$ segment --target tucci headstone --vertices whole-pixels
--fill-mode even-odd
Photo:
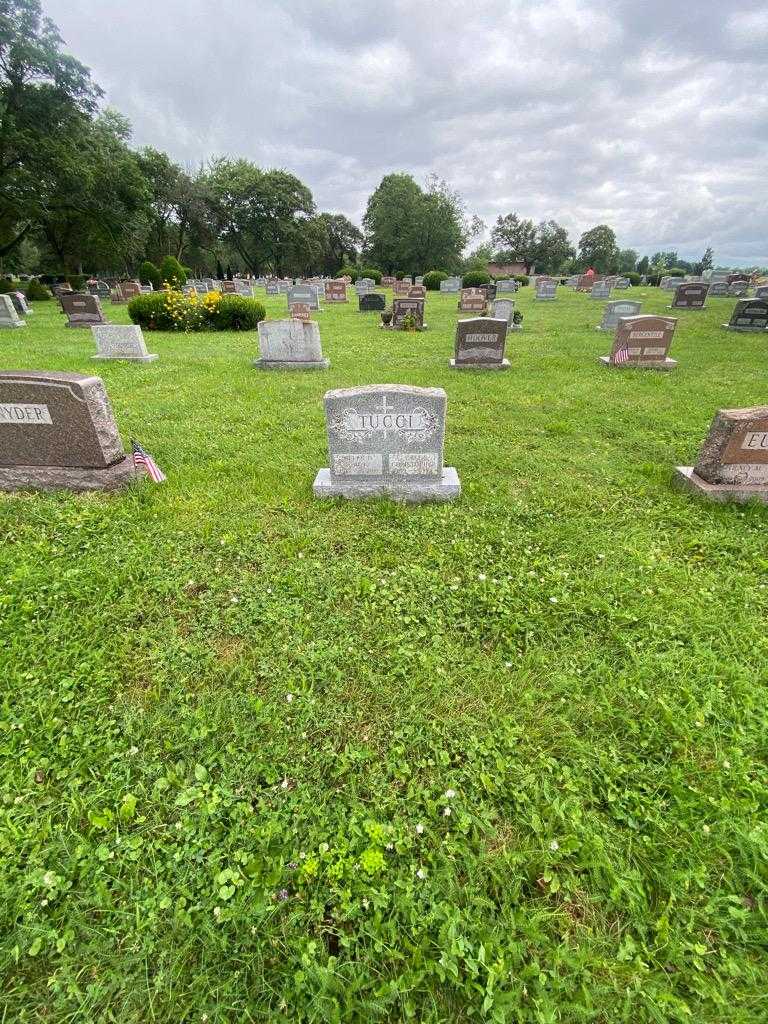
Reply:
[[[89,294],[74,293],[61,295],[61,301],[63,309],[68,318],[67,328],[85,328],[97,324],[108,324],[103,312],[99,298]]]
[[[425,303],[424,299],[414,298],[393,298],[393,308],[392,327],[396,329],[403,329],[405,325],[405,320],[408,316],[412,317],[415,322],[416,329],[420,330],[424,330],[427,326],[424,321],[424,311]]]
[[[750,408],[718,410],[694,467],[676,466],[675,481],[679,486],[718,502],[730,501],[743,502],[756,499],[768,505],[768,406]]]
[[[682,283],[676,289],[670,309],[703,309],[707,298],[708,288],[707,284],[695,283]]]
[[[115,360],[139,362],[145,363],[154,361],[158,358],[157,354],[148,354],[141,327],[137,325],[92,325],[91,331],[97,346],[97,353],[92,358],[96,360]]]
[[[668,355],[677,320],[673,318],[650,315],[639,315],[619,319],[610,356],[600,357],[600,362],[610,367],[645,368],[661,370],[672,370],[679,364]]]
[[[324,293],[325,301],[329,303],[344,303],[348,302],[345,282],[338,280],[326,281],[324,287]]]
[[[359,313],[384,310],[386,305],[386,298],[382,293],[369,292],[359,296]]]
[[[556,299],[557,283],[549,279],[540,278],[537,282],[536,287],[535,299],[540,301],[547,300],[551,301]]]
[[[507,331],[521,330],[521,325],[515,323],[514,318],[515,304],[514,300],[499,298],[492,301],[491,317],[497,319],[505,319],[507,323]]]
[[[314,370],[327,369],[330,365],[329,359],[323,357],[321,346],[319,326],[316,322],[296,319],[261,321],[258,326],[260,357],[252,364],[259,369]]]
[[[320,311],[320,306],[317,287],[313,285],[297,285],[290,288],[287,292],[287,301],[289,309],[295,303],[307,304],[312,311]]]
[[[104,385],[101,378],[73,373],[26,371],[0,371],[0,491],[66,489],[74,491],[111,490],[123,487],[135,478],[133,459],[125,455]]]
[[[5,294],[0,294],[0,329],[12,329],[26,327],[26,322],[20,319],[15,306],[9,295]]]
[[[604,308],[601,322],[596,329],[602,331],[609,331],[614,332],[618,326],[618,322],[620,318],[636,316],[640,314],[641,302],[632,300],[616,300],[606,303]]]
[[[504,354],[507,329],[507,320],[500,318],[481,317],[458,321],[456,330],[454,358],[450,360],[450,366],[455,369],[474,369],[507,370],[510,365],[509,360],[504,358]]]
[[[764,332],[768,327],[768,299],[742,299],[737,302],[732,313],[729,323],[721,325],[730,330],[741,332]]]
[[[604,300],[610,298],[611,290],[611,285],[609,281],[605,280],[596,282],[592,285],[590,292],[590,297],[593,299]]]
[[[447,397],[443,389],[393,385],[382,385],[330,391],[324,395],[330,466],[319,470],[313,486],[314,496],[356,498],[385,495],[404,502],[449,501],[461,495],[461,488],[456,469],[443,466],[443,455]]]

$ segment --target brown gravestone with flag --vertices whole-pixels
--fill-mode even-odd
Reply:
[[[715,502],[757,500],[768,505],[768,405],[748,408],[719,410],[715,416],[695,466],[676,466],[675,482],[680,486]]]
[[[670,370],[678,366],[677,361],[668,357],[669,350],[677,322],[676,318],[646,315],[619,318],[610,356],[600,356],[600,362],[609,367],[646,368],[660,370]]]
[[[133,463],[125,454],[103,382],[100,378],[74,373],[35,371],[0,371],[0,490],[113,490],[124,486],[135,478]]]

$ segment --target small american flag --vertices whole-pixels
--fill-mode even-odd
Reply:
[[[613,361],[614,365],[621,365],[629,361],[629,351],[628,340],[626,337],[613,354]]]
[[[138,469],[143,467],[154,483],[160,483],[165,481],[166,477],[159,468],[150,454],[143,449],[135,440],[132,440],[132,449],[134,466]]]

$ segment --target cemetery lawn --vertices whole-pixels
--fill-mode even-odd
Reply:
[[[430,1022],[751,1023],[766,1020],[767,920],[768,555],[765,508],[708,505],[671,488],[673,466],[693,463],[716,409],[765,403],[767,337],[723,331],[735,300],[710,299],[704,312],[682,312],[670,354],[681,363],[674,373],[606,369],[597,363],[612,338],[595,330],[604,304],[562,289],[556,302],[536,303],[528,287],[518,298],[525,330],[508,336],[509,373],[450,371],[458,296],[427,293],[428,332],[381,332],[378,314],[358,314],[356,299],[318,314],[329,372],[258,372],[256,334],[145,335],[156,364],[93,363],[90,331],[67,330],[53,302],[37,303],[27,329],[0,333],[3,368],[79,371],[103,376],[125,444],[138,438],[169,476],[166,485],[141,484],[121,495],[0,495],[0,966],[1,1022]],[[406,508],[383,501],[321,503],[310,492],[317,469],[328,464],[322,398],[327,388],[386,382],[443,387],[449,393],[445,464],[457,467],[464,493],[454,505]],[[645,312],[667,313],[670,293],[634,288]],[[282,296],[265,300],[269,316],[284,315]],[[107,317],[127,323],[127,310],[106,304]]]

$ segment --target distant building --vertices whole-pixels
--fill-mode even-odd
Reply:
[[[487,273],[494,277],[511,277],[529,274],[524,263],[517,262],[503,264],[491,263],[487,264]],[[530,273],[535,269],[532,267]]]

